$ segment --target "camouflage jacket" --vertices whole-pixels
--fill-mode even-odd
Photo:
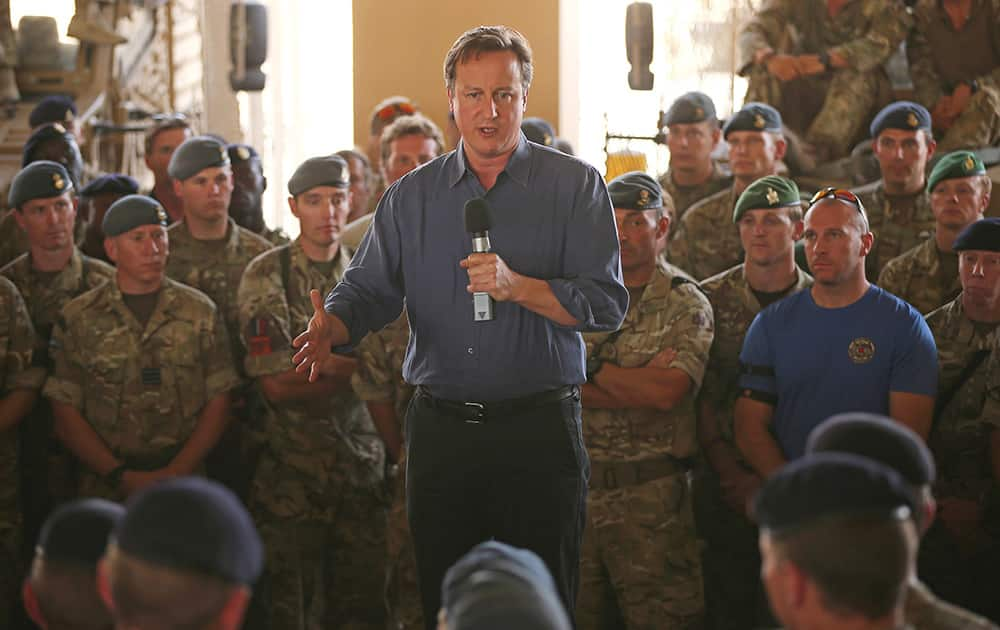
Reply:
[[[671,169],[660,177],[659,182],[664,191],[668,193],[673,201],[675,210],[674,216],[671,217],[672,225],[676,226],[689,208],[697,202],[731,186],[732,182],[732,176],[725,173],[720,167],[718,163],[713,161],[713,170],[709,179],[698,186],[682,187],[674,182]]]
[[[934,489],[937,497],[954,497],[983,501],[994,485],[990,457],[990,433],[1000,427],[1000,415],[988,415],[984,409],[988,391],[1000,385],[988,381],[1000,376],[989,369],[988,361],[983,361],[959,388],[932,427],[928,443],[934,455],[937,467],[937,479]],[[965,317],[961,296],[929,314],[926,318],[938,348],[939,368],[939,383],[938,396],[954,389],[958,377],[977,351],[996,351],[997,344],[996,325],[975,323]]]
[[[238,370],[242,373],[243,348],[239,333],[239,310],[237,302],[237,292],[242,274],[250,261],[273,247],[266,239],[240,227],[230,218],[224,242],[198,240],[193,237],[184,221],[175,222],[168,230],[170,251],[167,264],[167,275],[177,281],[202,291],[215,303],[223,317],[230,342],[230,349]]]
[[[866,258],[866,275],[871,282],[878,278],[881,271],[888,262],[920,244],[932,236],[935,229],[935,220],[930,205],[929,195],[924,191],[915,198],[914,208],[894,209],[885,193],[882,180],[875,182],[859,188],[854,191],[861,199],[865,207],[871,230],[875,236],[873,247]]]
[[[153,312],[144,329],[124,302],[116,281],[110,281],[70,301],[61,312],[53,330],[50,351],[53,368],[44,389],[44,396],[76,408],[117,457],[141,467],[143,462],[162,461],[167,453],[179,451],[196,427],[202,408],[213,398],[234,388],[238,382],[219,312],[206,295],[165,277]]]
[[[410,331],[408,319],[405,313],[380,331],[370,334],[364,338],[357,348],[358,368],[352,378],[352,385],[359,398],[364,401],[393,403],[397,418],[402,424],[414,387],[405,382],[402,376],[402,367],[408,343]]]
[[[975,80],[980,88],[1000,92],[1000,0],[973,0],[971,15],[962,31],[956,32],[938,0],[919,0],[913,8],[914,25],[907,42],[907,51],[910,73],[914,86],[915,100],[930,109],[936,104],[940,97],[951,92],[958,81]],[[960,41],[961,47],[949,45]]]
[[[913,579],[909,584],[906,591],[904,603],[904,619],[915,630],[999,630],[995,624],[977,615],[937,598],[920,580]]]
[[[262,232],[257,234],[269,242],[274,247],[285,245],[290,243],[291,241],[290,237],[280,228],[269,228],[265,226]]]
[[[291,518],[308,516],[309,502],[285,501],[304,492],[331,495],[345,479],[358,486],[372,486],[381,480],[384,452],[381,441],[361,401],[349,390],[330,398],[276,404],[265,400],[267,415],[265,420],[266,450],[290,473],[271,484],[275,498],[266,502],[277,515]],[[335,285],[350,262],[342,249],[332,272],[325,273],[320,266],[310,261],[296,239],[292,244],[274,249],[256,258],[247,268],[239,287],[240,329],[246,349],[245,370],[251,378],[279,374],[293,369],[291,340],[305,329],[313,313],[309,291],[315,288],[326,294]]]
[[[677,458],[691,458],[697,453],[694,401],[701,384],[713,336],[713,317],[710,304],[695,284],[672,275],[665,269],[657,268],[637,303],[630,305],[620,333],[592,333],[584,335],[588,356],[592,355],[623,368],[640,368],[664,348],[673,348],[678,354],[670,366],[684,371],[692,381],[691,390],[668,412],[651,409],[606,409],[584,408],[583,413],[584,438],[591,458],[598,461],[632,461],[667,455]]]
[[[942,257],[934,238],[929,238],[905,253],[889,261],[879,274],[877,284],[887,291],[907,301],[923,314],[927,314],[955,298],[963,290],[957,273],[942,278]]]
[[[747,330],[760,310],[761,306],[745,278],[744,266],[742,264],[703,281],[700,285],[707,295],[715,315],[715,336],[712,344],[700,399],[712,402],[720,435],[733,444],[733,412],[738,393],[739,357]],[[812,277],[796,266],[797,280],[788,295],[809,288],[813,285]]]
[[[700,281],[739,264],[744,257],[738,229],[732,218],[737,196],[732,186],[694,204],[677,224],[678,228],[666,254],[670,261]]]
[[[847,3],[836,17],[830,18],[825,0],[765,0],[764,5],[744,27],[738,41],[741,74],[753,63],[754,52],[768,47],[789,54],[817,54],[827,51],[842,56],[853,69],[862,72],[869,72],[879,67],[894,53],[906,36],[913,22],[903,3],[880,0],[858,0]]]

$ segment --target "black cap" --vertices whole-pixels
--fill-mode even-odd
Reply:
[[[83,499],[68,503],[56,509],[46,520],[40,532],[35,554],[48,560],[78,564],[88,566],[95,566],[104,553],[110,534],[125,514],[125,509],[119,504],[100,499]]]
[[[66,169],[60,163],[44,160],[40,160],[29,164],[16,174],[12,181],[8,195],[8,204],[10,208],[18,208],[27,201],[44,198],[56,197],[73,190],[73,184]]]
[[[521,125],[521,130],[529,141],[546,146],[553,146],[555,139],[555,131],[552,125],[547,121],[541,118],[535,117],[524,118]]]
[[[870,125],[870,134],[873,139],[886,129],[894,129],[906,131],[915,131],[920,129],[931,130],[931,116],[927,109],[921,105],[910,101],[898,101],[888,105],[877,114]]]
[[[682,95],[673,102],[661,120],[661,128],[673,124],[689,124],[702,122],[710,120],[716,121],[716,110],[713,102],[709,96],[701,92],[693,91]]]
[[[771,132],[782,132],[782,119],[779,111],[767,104],[758,102],[751,102],[745,104],[741,109],[733,114],[723,127],[723,137],[727,138],[730,133],[736,131]]]
[[[263,547],[252,520],[240,501],[233,493],[218,483],[200,477],[183,477],[160,482],[140,492],[129,501],[126,514],[116,529],[113,538],[119,549],[129,555],[153,564],[212,575],[232,583],[251,585],[258,579],[263,567]]]
[[[123,174],[114,173],[100,176],[81,189],[79,195],[86,197],[92,197],[102,193],[129,194],[134,194],[138,193],[139,187],[138,183],[134,178]]]
[[[293,197],[301,194],[312,188],[323,185],[344,188],[349,187],[350,183],[349,165],[341,156],[334,154],[326,156],[316,157],[305,160],[294,172],[288,182],[288,191]]]
[[[935,466],[932,454],[921,438],[913,431],[900,423],[884,416],[861,412],[850,412],[836,415],[821,423],[810,433],[806,448],[806,454],[825,452],[843,452],[863,456],[881,463],[896,471],[911,485],[918,486],[933,484],[935,477]]]
[[[174,152],[168,166],[168,173],[172,178],[182,181],[194,176],[206,168],[228,166],[230,161],[225,143],[215,137],[204,135],[186,139]]]
[[[158,201],[149,196],[134,194],[122,197],[111,204],[104,216],[102,223],[102,231],[106,237],[114,237],[144,225],[157,225],[168,226],[168,215]]]
[[[43,98],[34,108],[29,115],[29,126],[33,129],[47,123],[71,123],[77,115],[77,108],[72,98],[65,95],[50,95]]]
[[[27,165],[33,161],[33,155],[38,146],[47,141],[56,139],[61,140],[75,147],[76,143],[74,136],[68,132],[66,128],[60,123],[48,123],[38,128],[30,135],[23,148],[22,155],[22,167]]]
[[[766,481],[754,501],[753,515],[761,529],[780,535],[831,517],[865,516],[890,520],[905,520],[918,513],[918,500],[907,482],[894,470],[869,458],[847,453],[825,452],[812,454],[789,463]]]
[[[618,176],[608,183],[608,190],[611,197],[613,208],[637,210],[651,210],[663,207],[662,190],[657,181],[646,173],[639,171],[631,171]]]
[[[963,229],[956,238],[952,247],[953,251],[973,250],[994,251],[1000,251],[1000,218],[990,217],[975,222]]]
[[[259,154],[252,146],[245,144],[229,144],[227,150],[230,160],[233,163],[247,162],[253,159],[259,159]]]

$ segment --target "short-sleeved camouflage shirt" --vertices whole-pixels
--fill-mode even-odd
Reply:
[[[927,314],[954,299],[962,290],[960,279],[956,271],[948,272],[948,266],[943,264],[943,257],[949,255],[939,252],[935,238],[930,238],[887,263],[879,275],[877,284],[887,291],[905,300],[915,307],[920,313]]]

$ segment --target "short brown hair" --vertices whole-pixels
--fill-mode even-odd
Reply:
[[[187,129],[193,132],[193,128],[188,118],[182,114],[175,114],[158,120],[147,130],[145,138],[145,152],[147,155],[151,153],[156,137],[162,132],[172,129]]]
[[[434,122],[420,114],[399,117],[383,130],[380,141],[380,151],[382,163],[386,163],[391,151],[391,143],[398,138],[409,135],[421,135],[435,141],[440,155],[444,150],[444,143],[443,134]]]
[[[454,86],[457,65],[465,62],[471,57],[478,57],[481,53],[510,50],[515,53],[520,63],[522,85],[525,90],[529,88],[533,74],[532,52],[529,43],[519,31],[499,24],[498,26],[480,26],[466,31],[455,41],[445,57],[444,66],[444,77],[447,89],[452,90]]]

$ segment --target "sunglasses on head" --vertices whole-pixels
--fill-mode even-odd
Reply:
[[[809,205],[810,208],[822,200],[831,198],[843,201],[851,204],[855,206],[861,214],[866,216],[866,210],[860,198],[854,193],[849,190],[831,187],[827,187],[816,192],[810,200]]]
[[[376,116],[379,120],[386,121],[391,120],[400,115],[411,115],[416,113],[417,111],[415,107],[409,103],[404,102],[400,103],[394,103],[386,106],[376,112]]]

